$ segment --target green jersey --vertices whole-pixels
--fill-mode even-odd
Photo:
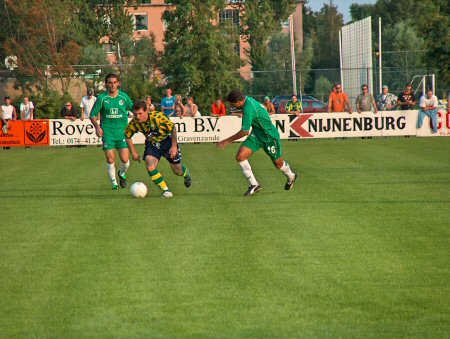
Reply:
[[[275,138],[279,139],[280,137],[278,131],[274,125],[273,125],[268,112],[264,106],[259,102],[252,98],[247,96],[243,108],[242,131],[250,131],[250,128],[252,128],[252,132],[259,140],[266,141]]]
[[[127,94],[119,90],[116,97],[111,97],[107,91],[99,95],[90,113],[90,117],[97,117],[100,112],[101,126],[104,134],[103,139],[115,140],[124,139],[124,131],[128,123],[128,111],[131,111],[133,103]]]

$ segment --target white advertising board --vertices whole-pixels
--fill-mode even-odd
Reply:
[[[433,134],[431,130],[428,117],[424,121],[424,126],[420,129],[416,129],[417,119],[417,110],[407,111],[385,111],[375,114],[371,112],[353,113],[306,113],[299,116],[283,114],[273,115],[271,118],[273,123],[278,129],[281,139],[356,137],[406,136],[450,136],[450,113],[440,111],[438,120],[439,124],[438,133]],[[199,143],[210,142],[215,143],[228,137],[239,131],[242,125],[242,119],[235,116],[228,116],[219,118],[210,117],[188,118],[171,118],[177,130],[178,143]],[[101,145],[101,139],[96,136],[94,128],[89,120],[80,120],[72,121],[61,119],[50,119],[49,138],[50,146],[85,145]],[[145,139],[141,132],[132,137],[135,144],[143,144]]]

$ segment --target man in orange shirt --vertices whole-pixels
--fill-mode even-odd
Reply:
[[[211,116],[218,117],[225,116],[226,114],[226,108],[221,99],[218,99],[212,104],[211,109]]]
[[[342,93],[342,88],[341,84],[335,84],[334,89],[331,93],[329,97],[328,106],[328,112],[344,112],[347,106],[347,110],[351,115],[352,111],[352,110],[350,102],[348,96],[343,91]]]

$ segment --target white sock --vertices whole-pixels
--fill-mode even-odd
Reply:
[[[290,181],[294,180],[295,176],[295,175],[292,171],[288,163],[284,161],[284,162],[281,168],[280,169],[284,174]]]
[[[113,185],[117,185],[115,169],[115,165],[114,163],[112,164],[107,163],[107,172],[110,179]]]
[[[121,163],[120,171],[120,175],[123,176],[127,171],[130,166],[130,162],[129,160],[125,163]]]
[[[248,181],[250,185],[257,185],[258,183],[253,173],[250,165],[247,159],[243,161],[239,162],[239,164],[244,175]]]

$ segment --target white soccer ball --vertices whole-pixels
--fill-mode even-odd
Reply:
[[[134,182],[130,187],[130,193],[133,197],[138,198],[143,198],[147,195],[147,191],[148,191],[147,187],[144,183],[140,182]]]

